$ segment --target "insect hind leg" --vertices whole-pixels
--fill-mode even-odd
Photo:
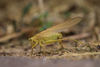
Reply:
[[[70,38],[64,38],[59,40],[72,40],[79,43],[86,45],[88,47],[90,47],[90,45],[83,43],[74,39]]]

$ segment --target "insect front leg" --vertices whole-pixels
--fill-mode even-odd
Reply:
[[[44,48],[43,49],[43,53],[45,54],[44,46],[40,43],[42,42],[39,42],[40,47]]]
[[[38,43],[38,42],[37,40],[34,46],[32,43],[31,52],[31,57],[33,53],[33,49]]]
[[[42,48],[40,45],[40,51],[41,53],[41,48]]]

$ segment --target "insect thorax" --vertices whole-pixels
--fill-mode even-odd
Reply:
[[[60,39],[62,38],[62,34],[57,32],[49,32],[39,35],[38,36],[39,39],[43,41],[53,40]]]

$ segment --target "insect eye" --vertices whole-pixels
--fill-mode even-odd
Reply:
[[[29,40],[32,41],[32,39]]]

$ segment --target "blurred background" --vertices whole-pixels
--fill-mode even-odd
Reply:
[[[76,39],[85,43],[96,46],[97,47],[100,43],[99,44],[100,38],[100,8],[99,10],[100,4],[100,0],[0,0],[0,56],[6,56],[4,55],[13,56],[29,56],[31,50],[31,46],[28,40],[28,38],[29,38],[42,31],[52,26],[56,25],[65,21],[69,18],[82,17],[82,21],[80,23],[73,27],[69,29],[64,30],[64,31],[60,33],[62,33],[64,38],[70,37],[74,39]],[[56,45],[52,46],[52,44],[48,46],[45,46],[46,50],[48,49],[53,50],[51,49],[53,46],[54,50],[56,47],[57,49],[60,48],[60,45]],[[35,53],[39,51],[39,47],[37,47],[34,49]],[[67,41],[67,44],[74,44],[72,41],[70,42]],[[64,46],[67,47],[66,45],[66,41],[64,41]],[[100,49],[96,50],[99,51],[99,50]],[[100,48],[99,46],[98,48]],[[96,51],[95,49],[94,51]],[[74,46],[75,48],[75,45]]]

